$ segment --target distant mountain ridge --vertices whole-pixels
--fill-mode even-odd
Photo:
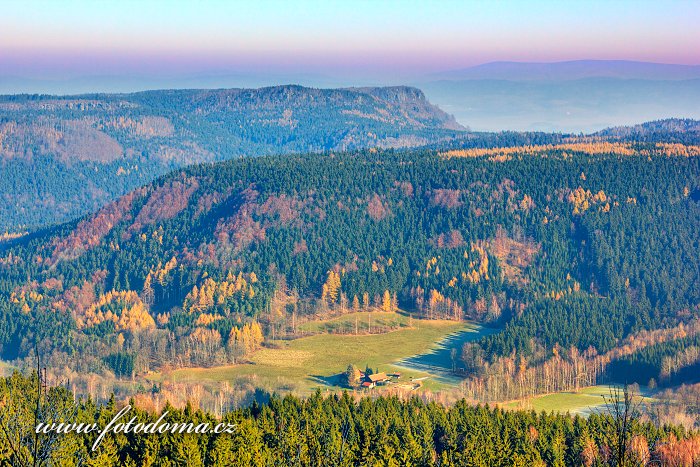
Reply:
[[[691,133],[700,134],[700,120],[686,119],[664,119],[662,120],[652,121],[630,126],[625,126],[608,128],[596,133],[596,135],[605,136],[616,136],[623,137],[636,136],[634,137],[664,133],[668,134],[679,133]]]
[[[629,125],[641,121],[649,121],[668,118],[700,118],[700,66],[662,64],[616,60],[580,60],[576,61],[548,63],[497,62],[430,75],[417,85],[424,90],[428,99],[454,115],[461,124],[480,131],[496,131],[507,130],[520,131],[595,132],[609,127]]]
[[[461,80],[466,79],[492,79],[518,81],[558,80],[573,80],[591,78],[639,79],[660,80],[680,80],[700,78],[700,66],[694,65],[667,64],[622,60],[575,60],[558,62],[522,62],[506,61],[492,62],[462,69],[443,72],[431,75],[431,79]]]
[[[0,96],[0,231],[28,228],[59,222],[93,211],[112,199],[173,169],[195,163],[217,161],[235,157],[282,153],[350,150],[372,146],[387,148],[413,146],[455,138],[465,129],[452,117],[428,101],[422,91],[411,87],[324,89],[306,88],[295,84],[254,89],[172,90],[147,91],[129,94],[91,94],[72,96],[26,95]]]

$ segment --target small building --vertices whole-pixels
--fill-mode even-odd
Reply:
[[[376,385],[381,385],[386,383],[389,379],[386,374],[387,373],[381,372],[383,373],[379,373],[368,375],[366,379],[370,382]]]

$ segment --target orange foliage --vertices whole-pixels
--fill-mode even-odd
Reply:
[[[601,208],[602,212],[607,212],[611,209],[608,202],[608,197],[602,189],[598,193],[594,194],[589,190],[585,190],[581,187],[579,187],[570,193],[567,198],[570,203],[574,205],[574,214],[580,214],[588,210],[593,205],[600,203],[606,203]]]
[[[155,321],[148,312],[145,305],[135,291],[110,291],[100,297],[98,301],[85,310],[82,314],[76,316],[76,322],[79,329],[95,326],[106,321],[112,321],[118,331],[125,330],[135,330],[155,327]]]
[[[669,157],[695,157],[700,156],[700,146],[694,145],[686,145],[679,143],[657,143],[654,152],[651,152],[647,150],[643,150],[640,152],[644,155],[661,155]]]
[[[477,283],[481,280],[489,280],[488,270],[489,262],[487,253],[484,244],[480,242],[476,243],[473,243],[471,247],[471,253],[466,251],[465,251],[463,256],[467,260],[473,258],[468,265],[469,272],[462,275],[463,279],[467,280],[472,283]]]
[[[51,260],[53,265],[61,259],[71,259],[79,256],[82,252],[96,246],[110,232],[113,227],[123,219],[128,218],[133,201],[144,194],[144,189],[138,189],[107,205],[91,217],[80,222],[74,230],[65,238],[56,241]]]
[[[379,196],[375,193],[371,198],[368,203],[367,208],[367,213],[374,221],[378,221],[384,219],[388,214],[389,216],[390,210],[384,204]]]
[[[519,242],[508,237],[507,233],[501,228],[499,228],[494,239],[489,242],[489,250],[499,261],[504,278],[510,281],[518,283],[522,285],[526,282],[522,274],[523,270],[530,265],[535,256],[540,251],[540,246],[532,241],[524,240]]]
[[[580,143],[538,145],[508,147],[488,148],[477,148],[458,150],[452,150],[440,154],[444,157],[469,157],[500,156],[499,162],[506,159],[502,156],[508,156],[520,154],[539,154],[559,150],[586,154],[590,155],[605,154],[634,155],[635,153],[630,144],[626,143],[592,142]]]
[[[432,195],[430,201],[431,206],[438,206],[450,209],[456,208],[462,205],[462,202],[460,200],[461,190],[449,189],[432,189]]]
[[[129,229],[129,233],[139,231],[143,225],[153,224],[159,221],[170,219],[187,207],[190,197],[198,187],[198,182],[196,178],[190,178],[182,181],[173,181],[155,189],[137,216],[134,223]]]
[[[264,339],[261,327],[255,320],[251,324],[246,324],[241,328],[232,328],[229,337],[229,346],[239,351],[244,354],[248,354],[260,348]]]
[[[278,196],[272,195],[261,205],[257,206],[256,210],[256,214],[267,217],[274,222],[275,225],[288,225],[298,218],[304,203],[295,197],[291,197],[284,194]]]
[[[488,148],[476,148],[446,151],[440,154],[443,158],[460,157],[471,158],[488,156],[490,161],[502,162],[510,159],[516,155],[544,155],[549,152],[556,151],[568,151],[572,153],[579,153],[590,155],[612,154],[626,156],[638,154],[648,156],[685,157],[695,157],[700,156],[700,146],[694,145],[686,145],[679,143],[656,143],[652,149],[643,149],[638,152],[634,149],[631,143],[624,143],[589,140],[585,141],[575,141],[564,144],[535,145],[523,146]],[[570,157],[565,152],[564,157]]]
[[[336,271],[330,270],[326,281],[322,287],[322,299],[326,300],[330,303],[336,303],[338,296],[341,286],[340,276]]]
[[[206,326],[220,319],[222,319],[222,315],[215,315],[206,313],[202,313],[195,322],[196,327],[197,326]]]
[[[662,466],[675,467],[699,465],[700,461],[700,435],[696,435],[679,441],[672,433],[668,440],[656,448],[656,452]]]
[[[152,276],[162,285],[164,286],[165,280],[168,275],[177,265],[177,259],[173,256],[163,267],[161,263],[159,263],[155,271],[152,272]]]
[[[437,238],[433,240],[434,244],[439,248],[446,248],[450,249],[457,248],[463,246],[465,242],[461,233],[457,230],[452,229],[448,234],[441,233]]]
[[[192,313],[202,313],[217,306],[225,305],[227,299],[237,294],[244,296],[254,296],[254,290],[251,284],[257,282],[257,278],[253,273],[246,275],[242,273],[235,275],[230,271],[225,281],[218,282],[208,277],[200,287],[194,286],[192,290],[186,296],[183,303],[183,310]]]

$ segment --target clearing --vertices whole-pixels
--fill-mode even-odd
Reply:
[[[622,386],[616,385],[607,385],[605,384],[582,388],[577,392],[564,392],[538,396],[526,399],[504,403],[501,406],[508,409],[520,409],[550,412],[578,414],[585,416],[596,412],[605,410],[605,405],[604,396],[609,398],[612,389],[617,388],[622,392]],[[644,400],[650,400],[650,391],[644,388],[640,388],[640,393]]]
[[[448,378],[446,374],[452,366],[450,350],[453,346],[461,348],[461,343],[492,331],[483,329],[473,323],[412,319],[396,313],[371,313],[373,330],[375,323],[398,329],[381,334],[362,335],[332,334],[324,333],[296,339],[275,341],[272,347],[263,348],[251,356],[251,363],[208,368],[179,369],[163,374],[152,375],[151,379],[158,381],[213,383],[246,379],[265,390],[307,394],[317,389],[339,389],[338,377],[351,363],[361,368],[368,366],[376,370],[390,372],[398,371],[402,373],[402,381],[427,377],[423,382],[423,387],[434,390],[454,385],[460,378]],[[307,323],[308,331],[343,328],[350,324],[354,330],[355,319],[367,321],[367,313],[359,312],[323,322]]]

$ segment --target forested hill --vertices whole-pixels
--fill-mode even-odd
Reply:
[[[664,119],[631,126],[625,126],[609,128],[596,133],[594,135],[608,139],[615,139],[632,141],[667,142],[678,142],[690,144],[697,144],[700,140],[700,121],[691,119],[677,119]]]
[[[426,150],[368,150],[348,153],[247,158],[179,170],[125,196],[77,222],[0,244],[0,357],[10,360],[30,355],[35,342],[54,359],[52,366],[77,365],[91,370],[106,365],[119,372],[124,358],[141,370],[176,361],[181,365],[204,365],[236,358],[235,353],[253,352],[263,338],[294,334],[294,314],[404,308],[423,318],[471,319],[504,324],[506,329],[465,350],[465,363],[482,388],[496,388],[493,393],[473,393],[474,397],[489,399],[519,396],[514,391],[563,389],[570,383],[595,382],[608,363],[636,355],[644,361],[644,371],[614,376],[669,382],[698,363],[696,356],[683,354],[678,339],[692,339],[699,332],[700,256],[697,227],[700,223],[700,147],[661,143],[570,142],[442,152]]]
[[[382,147],[414,146],[452,138],[463,130],[453,118],[428,102],[420,90],[408,87],[341,89],[315,89],[289,85],[258,89],[189,90],[154,91],[130,94],[64,96],[28,95],[0,96],[0,231],[17,231],[68,220],[97,209],[116,197],[173,169],[193,163],[223,160],[238,156],[254,156],[279,153],[348,150],[371,146]]]

